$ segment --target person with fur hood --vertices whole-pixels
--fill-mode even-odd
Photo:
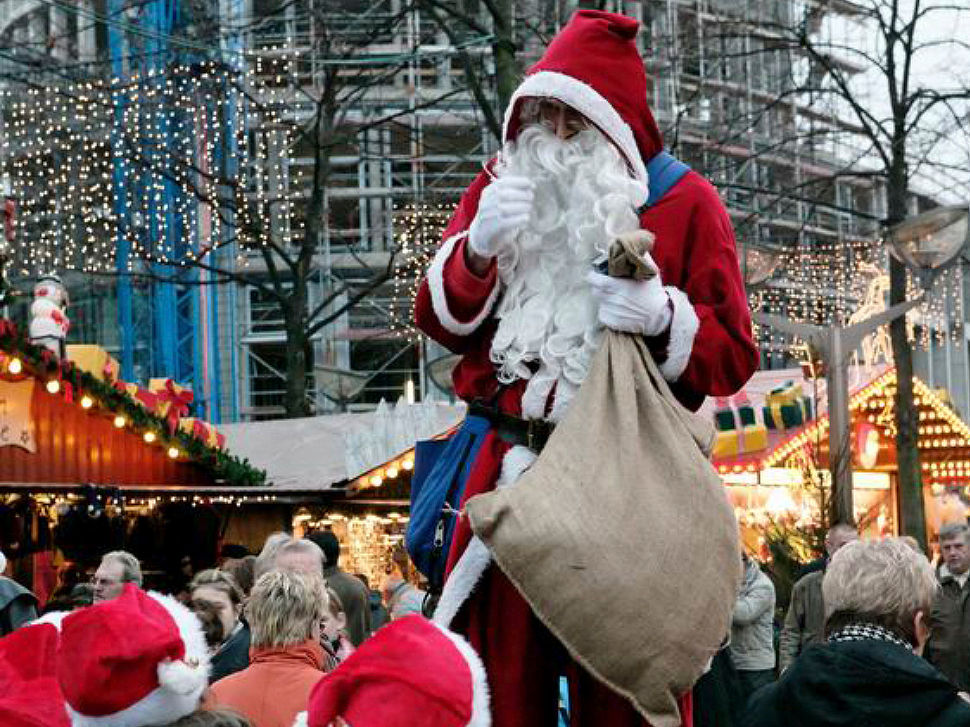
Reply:
[[[661,134],[647,103],[648,87],[643,61],[636,47],[637,21],[623,16],[595,10],[578,10],[512,96],[504,121],[504,147],[465,192],[420,288],[415,305],[416,326],[461,358],[453,373],[454,390],[464,401],[488,403],[502,424],[488,433],[471,468],[462,501],[494,489],[500,478],[511,483],[530,465],[582,384],[606,328],[643,336],[676,397],[694,411],[708,395],[728,396],[738,390],[756,369],[758,358],[730,220],[714,186],[690,169],[659,199],[652,200],[648,164],[664,160]],[[457,523],[448,558],[446,586],[435,619],[466,636],[486,664],[496,727],[553,724],[557,710],[559,673],[569,674],[573,725],[643,725],[645,721],[626,697],[607,688],[568,655],[501,570],[488,562],[461,563],[473,534],[465,517]],[[618,235],[643,228],[656,239],[644,262],[656,273],[647,280],[613,279],[594,270]],[[685,726],[690,724],[690,694],[684,694],[679,707]]]

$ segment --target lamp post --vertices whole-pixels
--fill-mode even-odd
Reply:
[[[847,370],[850,357],[865,337],[880,327],[902,316],[921,302],[922,294],[916,298],[893,306],[862,321],[849,326],[818,326],[794,322],[773,314],[753,313],[753,321],[802,339],[819,353],[825,365],[829,423],[829,455],[833,492],[834,522],[852,523],[854,519],[851,474],[850,414]],[[883,238],[889,245],[892,254],[911,268],[924,289],[963,250],[970,246],[970,210],[965,204],[937,208],[904,221],[884,231]]]
[[[854,523],[853,497],[850,466],[851,460],[848,364],[852,353],[866,336],[916,306],[922,300],[918,298],[892,307],[851,326],[819,326],[793,322],[776,315],[755,313],[752,318],[760,325],[766,325],[801,339],[818,352],[824,363],[827,393],[829,424],[829,461],[833,493],[833,523]]]

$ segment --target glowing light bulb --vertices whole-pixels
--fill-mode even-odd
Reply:
[[[89,409],[93,406],[94,402],[92,398],[88,395],[84,395],[81,399],[81,405],[83,409]]]
[[[9,362],[8,369],[9,373],[16,375],[22,372],[23,368],[22,361],[18,358],[14,358]]]
[[[49,393],[53,394],[57,394],[60,390],[60,382],[52,379],[48,381],[46,385],[46,389]]]
[[[117,415],[114,419],[113,423],[115,427],[120,429],[124,427],[126,423],[125,417],[121,415]]]
[[[176,459],[180,456],[180,452],[177,448],[173,446],[168,449],[168,456],[172,459]]]
[[[147,443],[152,443],[156,440],[156,436],[154,432],[150,431],[146,431],[143,435],[143,440]]]

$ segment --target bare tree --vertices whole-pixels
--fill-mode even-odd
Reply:
[[[277,311],[285,332],[285,415],[300,416],[312,413],[306,378],[312,372],[311,343],[313,337],[372,296],[393,277],[400,245],[391,233],[372,250],[363,238],[346,239],[344,257],[352,261],[353,277],[326,268],[324,239],[333,227],[356,227],[356,221],[339,219],[333,204],[341,183],[336,180],[334,157],[366,154],[359,142],[369,132],[397,124],[402,118],[459,94],[461,89],[436,91],[404,104],[383,98],[398,87],[410,65],[425,52],[418,45],[394,47],[413,9],[380,0],[337,3],[282,3],[272,14],[255,19],[249,31],[254,39],[248,74],[213,61],[171,67],[164,75],[130,82],[168,90],[136,98],[126,94],[125,124],[116,122],[118,88],[109,82],[85,82],[34,89],[34,96],[55,94],[45,140],[20,117],[7,149],[8,166],[22,199],[43,199],[45,204],[24,207],[20,251],[37,266],[113,274],[116,240],[131,249],[130,275],[137,279],[162,279],[181,284],[237,284],[254,289]],[[172,124],[173,115],[199,94],[220,95],[233,95],[237,105],[219,102],[218,114],[243,113],[250,135],[221,139],[220,164],[204,163],[197,152],[198,135],[188,134],[180,149],[160,140],[158,127]],[[165,211],[153,205],[153,193],[174,186],[181,197],[210,216],[225,234],[212,234],[198,250],[156,245]],[[112,177],[112,157],[121,154],[137,180],[151,179],[147,187],[127,184],[130,205],[126,216],[110,212],[119,185]],[[54,250],[67,238],[80,241],[71,255],[39,260],[30,240],[46,234]],[[299,27],[300,41],[277,47],[272,39],[291,32]],[[53,179],[43,173],[68,158],[72,161]],[[310,288],[323,277],[322,293],[314,300]],[[188,78],[208,79],[183,93]],[[29,96],[21,108],[23,114],[35,113]],[[147,113],[152,123],[140,123]]]
[[[680,84],[674,103],[674,120],[667,139],[717,158],[716,167],[707,169],[727,197],[747,246],[759,244],[759,226],[774,214],[782,218],[786,208],[803,210],[777,243],[783,248],[812,235],[810,219],[818,212],[862,218],[864,224],[848,232],[848,237],[879,239],[880,228],[898,223],[911,213],[916,192],[945,195],[967,182],[965,149],[970,138],[970,79],[961,74],[970,46],[957,30],[970,17],[970,8],[960,4],[919,0],[863,0],[834,4],[781,1],[719,7],[723,17],[700,28],[692,18],[673,40],[666,68],[679,75],[687,64],[700,77],[696,85]],[[904,318],[891,325],[892,350],[899,381],[896,398],[896,434],[902,530],[926,544],[912,379],[913,357]],[[832,302],[826,315],[844,320],[853,296],[844,270],[857,270],[859,261],[831,259],[831,280],[813,293]],[[889,256],[890,304],[902,302],[913,285],[904,264]],[[865,211],[839,196],[839,185],[885,193],[885,211],[873,198]],[[780,161],[793,163],[797,157],[809,171],[798,177],[786,174]],[[770,64],[771,83],[762,87],[760,80]]]

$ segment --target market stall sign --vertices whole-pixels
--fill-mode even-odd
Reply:
[[[36,443],[31,412],[31,403],[34,386],[34,379],[16,382],[0,381],[0,447],[15,446],[32,453],[36,453]]]

